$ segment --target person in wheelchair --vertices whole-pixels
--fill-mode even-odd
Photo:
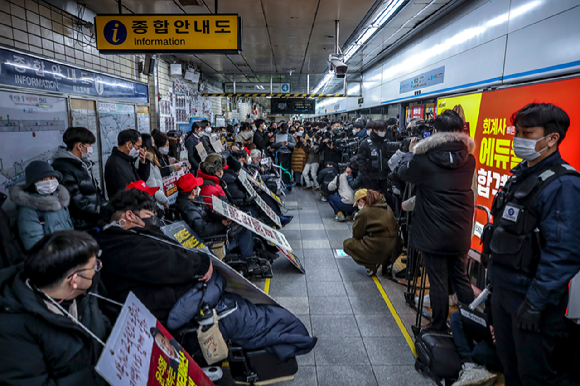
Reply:
[[[201,252],[184,249],[175,241],[165,236],[159,228],[159,220],[154,214],[156,203],[150,192],[134,189],[126,189],[116,194],[106,207],[110,214],[109,223],[94,236],[102,250],[101,259],[104,265],[100,275],[110,298],[124,303],[129,292],[133,292],[161,323],[165,323],[171,309],[180,297],[192,288],[197,281],[208,281],[214,269],[208,255]]]
[[[243,260],[253,256],[254,242],[253,233],[247,229],[239,225],[231,226],[231,221],[212,211],[202,200],[199,194],[203,180],[188,173],[178,179],[178,196],[176,204],[185,221],[197,235],[203,239],[209,236],[224,235],[228,234],[227,250],[230,251],[236,247],[239,247],[240,253],[240,258]],[[227,228],[231,227],[231,231]]]

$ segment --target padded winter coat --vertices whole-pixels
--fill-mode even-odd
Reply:
[[[350,204],[350,205],[354,204],[354,191],[351,187],[348,178],[349,177],[346,173],[342,173],[334,178],[328,185],[328,189],[331,193],[338,189],[338,193],[341,197],[341,201],[345,204]]]
[[[149,177],[145,182],[147,186],[152,187],[160,187],[157,191],[154,196],[157,204],[162,210],[167,202],[168,204],[168,199],[165,195],[163,185],[163,179],[161,173],[160,167],[157,166],[150,160],[154,158],[148,152],[145,167],[150,167],[150,173]]]
[[[225,278],[218,272],[214,270],[212,277],[207,284],[205,295],[202,290],[202,285],[198,283],[180,299],[170,313],[168,324],[168,328],[175,330],[189,322],[198,312],[198,307],[201,300],[211,308],[215,308],[220,300],[237,303],[237,310],[225,317],[219,320],[219,328],[225,340],[249,350],[262,348],[277,355],[283,361],[308,353],[314,348],[318,338],[309,336],[307,329],[297,317],[282,307],[271,305],[256,305],[235,294],[225,292],[227,284]]]
[[[226,169],[221,179],[223,184],[224,182],[228,188],[226,193],[224,189],[225,194],[229,193],[229,198],[232,202],[234,204],[238,205],[243,203],[247,199],[249,195],[246,191],[245,188],[239,180],[237,174],[230,169]]]
[[[292,155],[292,170],[297,173],[302,173],[303,170],[306,164],[307,158],[308,160],[308,155],[305,151],[302,146],[300,147],[295,147],[295,148]]]
[[[415,184],[416,194],[416,202],[412,217],[412,232],[410,238],[411,246],[421,252],[444,255],[462,255],[469,252],[474,214],[474,193],[472,189],[475,167],[475,159],[472,153],[475,147],[473,139],[464,134],[455,132],[442,132],[434,134],[418,143],[415,148],[414,154],[408,153],[404,155],[397,173],[400,180]]]
[[[364,266],[369,269],[374,270],[377,264],[381,264],[391,257],[397,234],[397,223],[392,209],[384,202],[369,206],[365,206],[355,217],[352,229],[353,231],[353,237],[345,240],[343,244],[344,251],[349,255],[359,264]]]
[[[112,199],[115,194],[120,191],[125,190],[130,183],[141,180],[146,181],[148,180],[150,172],[150,168],[131,157],[120,151],[115,147],[107,161],[105,167],[105,180],[106,188],[109,199]],[[134,165],[138,163],[138,168]]]
[[[199,195],[203,197],[204,202],[207,202],[211,208],[212,202],[212,196],[216,196],[221,199],[227,201],[226,195],[223,189],[220,184],[220,178],[216,176],[207,175],[199,170],[197,172],[197,177],[204,179],[204,184],[201,188]]]
[[[189,193],[180,192],[178,195],[176,204],[182,215],[184,220],[191,228],[195,233],[203,239],[204,237],[219,234],[226,234],[226,228],[221,221],[217,214],[213,213],[210,209],[197,198],[194,200],[188,198]]]
[[[103,347],[83,329],[78,326],[67,316],[49,310],[41,295],[36,293],[26,284],[21,264],[0,271],[0,348],[0,381],[1,385],[22,386],[94,386],[107,384],[94,370]],[[88,295],[76,298],[79,321],[104,342],[109,332],[109,323],[99,309],[96,297]]]
[[[73,224],[67,207],[70,202],[70,196],[68,191],[63,185],[59,185],[56,191],[50,195],[41,195],[37,193],[31,193],[24,190],[24,182],[14,185],[10,190],[10,196],[12,200],[18,208],[17,224],[20,240],[27,251],[46,235],[62,230],[73,230]],[[42,216],[44,224],[41,222]]]
[[[102,280],[109,295],[112,299],[124,303],[128,294],[131,290],[161,323],[165,323],[169,312],[180,297],[192,288],[199,278],[206,274],[209,268],[209,259],[207,255],[194,251],[186,250],[160,232],[139,228],[125,230],[117,226],[112,226],[94,235],[102,250],[101,259],[103,263],[101,274]],[[167,241],[167,243],[148,237],[147,235]]]
[[[92,173],[92,163],[83,161],[72,154],[72,153],[61,146],[54,157],[52,167],[63,175],[62,185],[69,191],[70,199],[69,212],[75,229],[85,230],[93,228],[101,218],[100,212],[106,201],[97,181]]]

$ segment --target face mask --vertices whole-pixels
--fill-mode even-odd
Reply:
[[[87,152],[85,153],[81,153],[81,156],[82,160],[86,161],[89,160],[93,153],[93,149],[91,145],[91,147],[88,147],[83,145],[87,150]]]
[[[169,147],[161,147],[163,148],[159,148],[159,152],[163,155],[167,155],[169,152]]]
[[[137,158],[139,155],[139,150],[134,147],[129,151],[129,157],[133,158]]]
[[[385,137],[386,133],[387,132],[378,132],[378,134],[377,132],[378,136],[382,138]]]
[[[205,132],[207,133],[211,133],[212,130],[211,127],[207,127],[206,129],[205,127]]]
[[[304,134],[304,131],[298,131],[298,135],[301,136]]]
[[[532,161],[540,157],[541,153],[548,148],[547,146],[543,149],[537,152],[535,150],[536,144],[540,141],[548,137],[548,135],[537,140],[515,137],[513,143],[513,149],[516,156],[527,161]]]
[[[361,210],[364,208],[364,205],[357,205],[358,209]]]
[[[59,182],[55,179],[51,179],[53,180],[40,181],[36,182],[35,185],[37,192],[42,195],[47,195],[51,194],[56,190],[59,185]]]
[[[252,130],[255,132],[257,130],[256,126],[252,126]]]
[[[148,218],[142,218],[138,216],[145,225],[144,228],[147,229],[158,230],[160,227],[159,223],[159,219],[155,216],[152,216]]]
[[[353,135],[356,135],[358,131],[355,129],[352,130]]]

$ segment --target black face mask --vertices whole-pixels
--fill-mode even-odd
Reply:
[[[138,216],[145,225],[144,227],[145,229],[154,230],[159,230],[160,228],[159,218],[156,216],[152,216],[148,218],[142,218]]]

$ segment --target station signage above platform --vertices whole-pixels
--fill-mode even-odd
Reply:
[[[95,16],[95,25],[97,48],[101,53],[109,54],[132,53],[213,53],[236,54],[242,51],[242,19],[236,14],[223,14],[213,15],[207,14],[197,15],[185,14],[181,15],[167,14],[128,15],[111,14]]]
[[[444,81],[445,70],[445,66],[443,66],[432,70],[418,75],[412,78],[407,79],[400,82],[400,94],[408,92],[443,83]]]
[[[268,82],[269,83],[247,83],[237,82],[235,89],[235,93],[239,94],[252,93],[266,93],[270,94],[270,90],[272,94],[290,93],[290,83],[272,83],[272,85]],[[234,93],[234,83],[225,83],[225,93]],[[273,86],[271,91],[269,86]]]
[[[48,91],[103,98],[125,100],[140,103],[148,103],[148,86],[123,80],[87,70],[72,67],[60,63],[42,59],[12,51],[0,49],[0,84]]]

